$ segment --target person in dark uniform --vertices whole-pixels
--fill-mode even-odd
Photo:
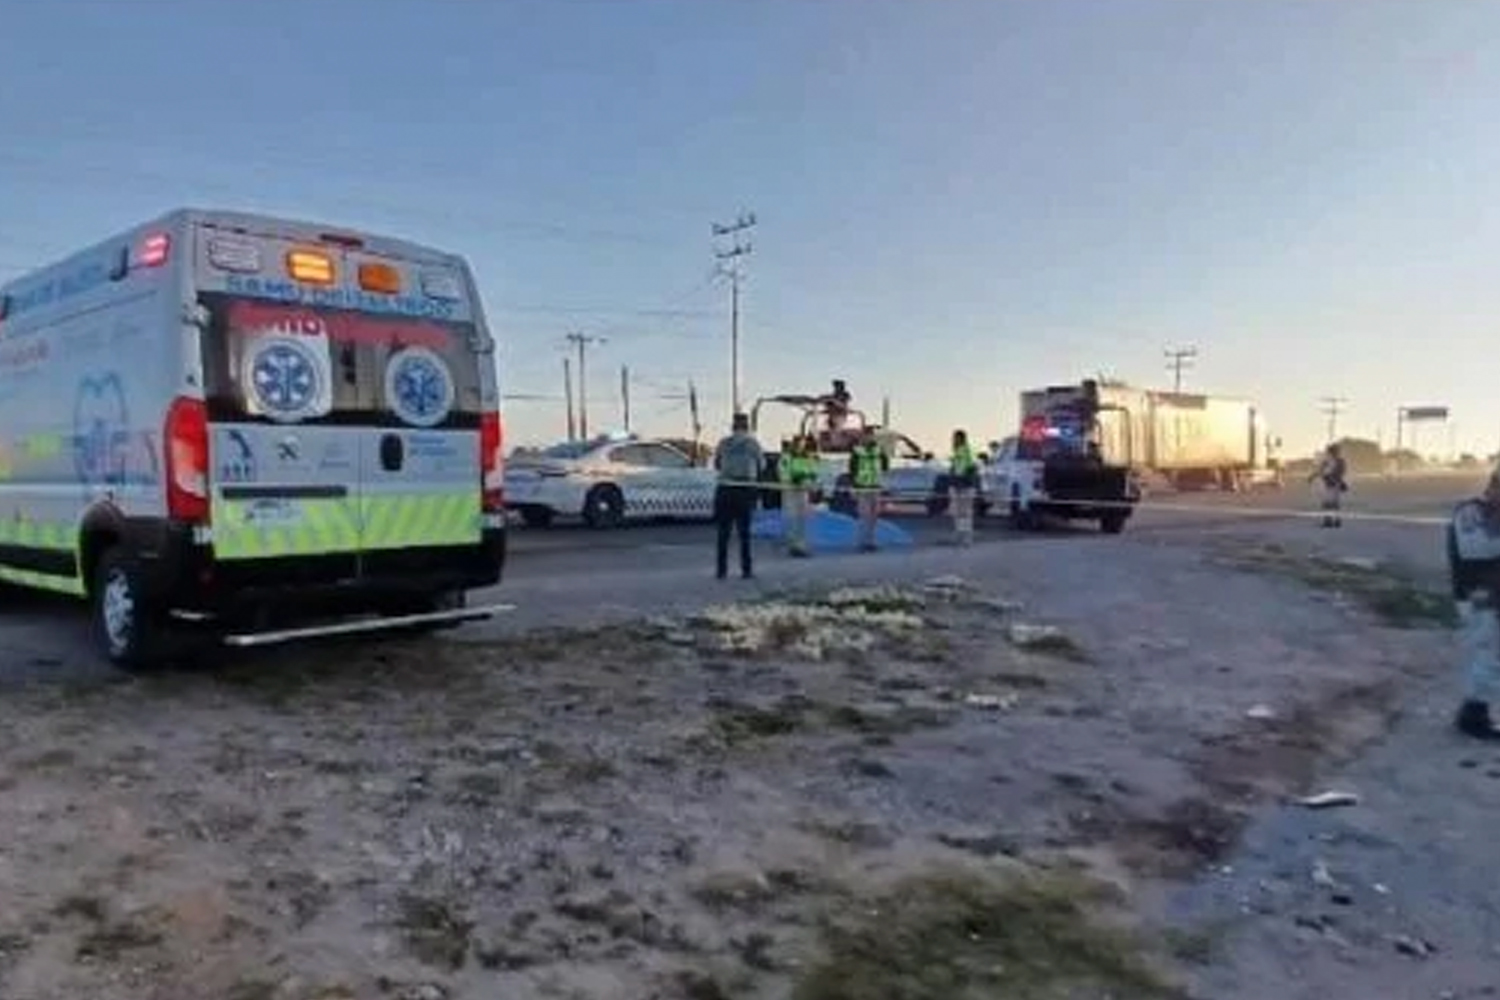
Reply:
[[[742,412],[733,416],[732,431],[718,443],[714,456],[714,465],[719,475],[714,500],[714,517],[717,535],[716,552],[716,572],[719,579],[727,577],[729,540],[732,533],[738,532],[741,576],[747,580],[753,577],[751,524],[760,489],[759,483],[764,463],[764,452],[750,431],[748,416]]]
[[[1500,695],[1500,468],[1493,472],[1482,495],[1457,505],[1447,528],[1447,552],[1453,596],[1458,606],[1465,690],[1455,722],[1457,729],[1465,735],[1488,741],[1500,740],[1490,709],[1491,702]]]

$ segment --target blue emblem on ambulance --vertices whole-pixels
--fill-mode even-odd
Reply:
[[[314,416],[319,409],[323,394],[323,378],[317,358],[309,346],[294,338],[270,338],[253,354],[248,367],[248,390],[257,409],[274,421],[295,421]]]
[[[454,405],[455,389],[449,369],[441,357],[429,349],[420,347],[408,347],[393,355],[387,365],[385,383],[387,405],[404,423],[421,427],[432,427],[446,419]]]

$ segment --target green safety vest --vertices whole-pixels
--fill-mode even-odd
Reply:
[[[880,460],[881,454],[879,447],[874,445],[859,445],[855,450],[854,486],[861,488],[871,488],[880,486],[881,478]]]
[[[817,481],[819,468],[817,460],[809,456],[799,455],[785,455],[780,464],[781,478],[783,482],[792,485],[807,485]]]
[[[970,474],[978,467],[970,445],[964,444],[955,448],[950,461],[950,471],[953,475],[962,477]]]

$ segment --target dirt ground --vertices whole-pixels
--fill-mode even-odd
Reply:
[[[1447,604],[1402,570],[1257,540],[1222,536],[1204,543],[1138,546],[1106,568],[1081,544],[1039,563],[1003,551],[980,571],[877,586],[807,586],[676,616],[476,640],[457,633],[366,645],[310,646],[190,674],[7,688],[0,712],[0,995],[12,1000],[302,1000],[344,998],[752,998],[924,1000],[976,997],[1288,997],[1301,960],[1257,965],[1256,941],[1290,955],[1280,933],[1252,927],[1236,865],[1242,835],[1265,838],[1288,797],[1318,791],[1448,670]],[[1289,872],[1287,850],[1261,845],[1250,856],[1324,895],[1344,874]],[[1393,943],[1371,931],[1387,958],[1410,965],[1434,957],[1419,933]],[[1336,928],[1314,914],[1267,925],[1324,942]],[[1325,991],[1320,996],[1430,995]]]

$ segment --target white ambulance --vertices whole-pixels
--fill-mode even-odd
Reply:
[[[179,210],[0,287],[0,582],[88,598],[101,649],[118,666],[154,664],[189,625],[231,645],[256,645],[320,634],[406,625],[420,627],[490,616],[502,607],[469,607],[465,594],[499,581],[505,554],[501,430],[493,346],[469,266],[450,253],[365,233],[231,212]]]

